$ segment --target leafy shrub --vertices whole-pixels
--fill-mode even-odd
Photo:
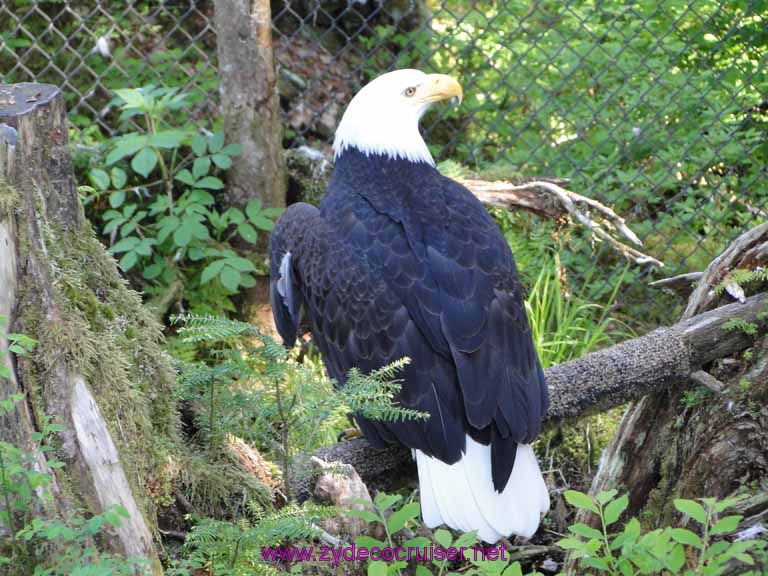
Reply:
[[[228,297],[242,289],[256,285],[254,275],[258,269],[252,261],[239,255],[231,245],[235,239],[254,245],[263,233],[272,229],[274,219],[281,210],[262,207],[259,201],[251,201],[243,210],[234,207],[220,208],[214,195],[225,187],[220,174],[232,165],[232,158],[240,154],[241,146],[237,144],[224,145],[224,135],[220,132],[205,134],[188,129],[162,128],[166,115],[176,113],[187,105],[189,98],[173,89],[148,87],[139,89],[115,90],[121,111],[120,120],[128,131],[105,142],[106,154],[102,164],[89,172],[90,186],[82,187],[84,202],[104,235],[108,236],[111,252],[119,257],[119,264],[126,273],[137,269],[134,279],[147,293],[177,300],[187,298],[193,310],[218,312],[234,309]]]
[[[756,561],[750,553],[762,551],[767,543],[757,540],[737,540],[732,542],[721,538],[737,530],[743,516],[737,515],[721,516],[742,498],[732,498],[719,501],[712,498],[704,498],[699,501],[680,499],[673,501],[677,510],[697,523],[701,530],[701,535],[686,528],[662,528],[643,533],[640,522],[635,518],[629,519],[620,533],[609,533],[609,527],[617,523],[629,502],[626,494],[618,496],[618,491],[611,490],[592,497],[576,491],[565,491],[565,499],[579,510],[588,511],[599,519],[598,529],[583,523],[573,524],[568,530],[574,535],[563,539],[558,544],[578,558],[580,569],[618,576],[661,573],[710,576],[724,574],[729,570],[728,563],[733,562],[754,566]],[[743,571],[742,574],[760,575],[759,571]]]

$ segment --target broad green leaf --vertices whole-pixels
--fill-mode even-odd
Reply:
[[[241,257],[237,257],[233,258],[227,259],[227,265],[231,266],[242,272],[249,272],[256,271],[256,267],[251,261]]]
[[[213,162],[218,168],[226,170],[231,167],[232,163],[230,156],[222,154],[214,154],[211,158]]]
[[[730,516],[725,516],[715,523],[710,530],[710,535],[719,535],[731,533],[737,529],[739,524],[743,517],[739,515],[732,515]]]
[[[590,511],[596,514],[599,514],[599,509],[592,499],[587,494],[572,490],[566,490],[564,493],[565,498],[568,503],[578,508]]]
[[[201,178],[207,175],[210,169],[211,163],[211,159],[208,157],[201,157],[196,159],[193,164],[193,169],[192,173],[195,179]]]
[[[677,542],[700,549],[703,544],[701,538],[693,532],[689,530],[681,528],[672,528],[670,534],[671,534],[671,538]]]
[[[260,199],[255,199],[249,201],[245,208],[245,212],[250,221],[256,218],[261,217],[262,203]]]
[[[707,520],[707,514],[702,505],[695,501],[683,499],[675,499],[673,503],[677,510],[695,520],[701,524],[706,524]]]
[[[367,576],[387,576],[387,564],[382,561],[373,561],[368,564]]]
[[[403,506],[398,510],[392,513],[387,519],[387,524],[390,534],[395,533],[404,528],[408,521],[415,519],[420,514],[420,505],[416,502],[411,502]]]
[[[225,214],[229,221],[234,224],[238,224],[243,223],[245,219],[244,215],[242,211],[236,208],[230,208]]]
[[[141,241],[138,237],[133,236],[131,237],[124,238],[109,248],[109,252],[113,253],[118,253],[123,252],[134,249]]]
[[[125,200],[126,196],[126,192],[123,190],[118,190],[110,194],[109,202],[111,207],[116,209],[122,206]]]
[[[196,180],[192,174],[188,169],[183,169],[176,174],[175,179],[181,182],[190,186],[195,186]]]
[[[678,544],[672,550],[667,559],[667,566],[673,574],[678,574],[680,570],[684,565],[686,561],[686,557],[685,550],[682,545]]]
[[[131,162],[131,168],[137,173],[146,178],[154,169],[157,165],[158,159],[156,152],[152,148],[146,147],[140,150],[133,158]]]
[[[251,224],[244,222],[239,224],[237,228],[239,235],[245,240],[250,243],[256,243],[258,239],[258,234],[255,228]]]
[[[450,548],[453,537],[449,531],[439,528],[434,534],[435,539],[440,546],[444,548]]]
[[[144,109],[145,103],[145,99],[142,93],[137,89],[119,89],[114,91],[117,96],[124,102],[124,106],[134,108]]]
[[[136,252],[131,251],[126,253],[119,262],[119,265],[122,270],[128,272],[138,261],[138,256]]]
[[[240,285],[245,288],[253,288],[256,284],[256,280],[251,274],[247,273],[241,273]]]
[[[157,133],[149,137],[149,144],[156,147],[169,149],[178,147],[188,136],[188,133],[180,130],[166,130]]]
[[[383,511],[389,509],[402,500],[402,496],[398,494],[388,494],[383,492],[379,492],[374,499],[374,504],[378,509]]]
[[[206,141],[204,137],[200,134],[196,134],[192,139],[191,143],[191,147],[193,151],[196,156],[203,156],[206,151]]]
[[[601,539],[603,537],[602,533],[595,529],[585,524],[581,523],[577,523],[568,527],[569,531],[577,535],[590,539],[594,538]]]
[[[606,526],[608,526],[616,522],[624,511],[628,506],[628,497],[626,493],[619,498],[608,503],[604,509],[604,518]]]
[[[575,550],[584,551],[586,548],[586,544],[581,540],[577,538],[568,537],[560,540],[556,543],[559,547],[569,550]]]
[[[226,146],[219,152],[229,156],[237,156],[242,154],[243,148],[242,144],[237,143],[233,143]]]
[[[596,499],[600,505],[604,505],[608,502],[612,500],[618,494],[618,490],[612,488],[612,490],[600,492],[596,497]]]
[[[261,211],[261,215],[268,218],[275,218],[279,216],[284,212],[284,208],[266,208]]]
[[[173,239],[176,246],[183,247],[187,246],[191,242],[192,238],[192,232],[189,226],[185,222],[177,228],[173,233]],[[161,238],[161,233],[159,233],[157,238]]]
[[[106,171],[99,169],[94,169],[89,172],[89,178],[93,185],[100,190],[104,191],[108,189],[110,184],[110,178]]]
[[[348,516],[359,518],[365,521],[370,524],[371,523],[379,522],[380,518],[374,513],[369,510],[346,509],[342,512]]]
[[[259,217],[252,220],[253,225],[262,230],[267,231],[271,231],[274,227],[274,222],[266,218]]]
[[[415,572],[415,576],[433,576],[431,571],[422,564],[418,564],[416,567]]]
[[[222,131],[218,131],[210,138],[209,143],[209,150],[213,153],[217,153],[223,149],[224,143],[224,135]]]
[[[142,241],[134,250],[141,256],[150,256],[152,253],[152,247],[155,243],[155,239],[147,238]]]
[[[164,267],[164,263],[154,263],[144,268],[143,273],[143,277],[148,280],[156,279],[163,271]]]
[[[219,190],[224,188],[224,184],[218,177],[208,176],[196,181],[194,185],[199,188],[210,189],[215,190]]]
[[[125,171],[121,168],[117,167],[113,167],[110,172],[112,184],[114,188],[119,189],[124,187],[127,182],[127,175]]]
[[[229,266],[225,266],[220,273],[219,278],[223,286],[232,292],[236,292],[240,284],[240,279],[241,275],[239,271]]]
[[[122,159],[135,153],[147,145],[147,137],[140,134],[130,134],[119,138],[114,141],[114,147],[108,155],[105,160],[106,165],[109,166]]]
[[[582,559],[580,564],[582,567],[593,568],[603,571],[609,571],[609,567],[608,563],[604,559],[595,557],[588,557],[583,559]]]
[[[468,548],[474,545],[477,541],[477,536],[476,531],[471,531],[464,533],[458,537],[454,544],[455,547],[459,548],[463,547]]]

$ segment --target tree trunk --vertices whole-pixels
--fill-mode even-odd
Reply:
[[[654,528],[676,520],[674,498],[726,497],[739,490],[768,492],[765,480],[768,474],[768,339],[763,324],[750,339],[750,353],[739,355],[727,362],[713,363],[704,366],[708,373],[694,375],[692,381],[681,378],[673,385],[630,404],[614,437],[606,450],[591,489],[593,494],[612,488],[628,491],[630,498],[629,515],[639,515]],[[764,267],[768,260],[768,223],[756,227],[743,235],[707,268],[684,313],[682,323],[701,317],[710,309],[731,297],[713,288],[722,282],[731,270]],[[758,312],[758,318],[765,318],[768,307],[763,303]],[[763,507],[751,512],[765,514],[768,504],[763,497]],[[587,521],[582,514],[577,521]],[[744,333],[735,328],[731,333]]]
[[[744,303],[732,303],[687,319],[677,324],[544,370],[551,398],[547,419],[553,421],[580,416],[593,412],[613,408],[652,391],[664,391],[710,362],[743,350],[751,345],[752,338],[739,331],[731,331],[723,326],[735,319],[756,324],[764,329],[768,324],[763,314],[768,306],[768,292],[749,297]],[[389,487],[392,481],[408,480],[413,474],[413,463],[409,451],[399,445],[375,451],[363,438],[320,449],[313,456],[329,461],[341,461],[354,467],[366,483]],[[311,478],[299,473],[294,492],[301,498],[311,493]]]
[[[163,468],[163,449],[150,457],[146,453],[174,434],[176,423],[170,397],[174,376],[169,362],[159,350],[160,328],[142,307],[139,296],[129,289],[82,214],[69,154],[67,125],[63,97],[56,87],[43,84],[0,85],[0,314],[9,317],[10,332],[23,333],[40,342],[30,355],[6,359],[13,372],[10,380],[0,379],[0,395],[23,393],[26,397],[10,418],[0,421],[0,438],[31,450],[31,437],[45,417],[65,428],[58,435],[57,454],[66,466],[52,473],[43,455],[38,455],[36,465],[40,470],[54,475],[52,509],[45,512],[66,518],[70,511],[84,509],[95,514],[120,504],[131,514],[113,534],[104,534],[109,548],[128,557],[148,559],[157,574],[162,571],[154,548],[155,510],[148,486]],[[0,346],[7,351],[8,342],[2,340]]]
[[[265,206],[280,207],[285,206],[285,164],[282,147],[282,125],[272,45],[270,4],[268,0],[215,0],[215,18],[219,64],[221,105],[227,142],[243,144],[243,153],[234,162],[228,174],[228,198],[231,205],[243,206],[253,199],[261,199]]]

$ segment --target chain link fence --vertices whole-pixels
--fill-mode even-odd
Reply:
[[[416,67],[459,76],[467,100],[459,109],[442,109],[428,117],[423,128],[436,156],[493,174],[567,177],[573,190],[606,202],[628,218],[645,243],[645,250],[668,265],[663,274],[702,269],[730,238],[765,216],[768,199],[768,2],[734,0],[536,1],[479,2],[439,0],[274,0],[272,4],[275,48],[288,147],[307,145],[326,149],[346,103],[365,80],[394,67]],[[41,81],[64,87],[73,125],[80,133],[110,135],[116,124],[111,99],[112,89],[162,83],[194,95],[193,120],[214,123],[217,116],[216,41],[211,0],[116,0],[4,0],[0,6],[0,70],[4,82]]]

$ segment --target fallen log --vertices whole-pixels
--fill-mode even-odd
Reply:
[[[762,331],[768,324],[765,314],[768,309],[768,292],[747,298],[745,303],[729,304],[682,321],[670,327],[658,329],[648,334],[549,368],[545,372],[549,387],[551,403],[547,417],[548,421],[557,421],[611,408],[641,397],[656,389],[687,378],[706,364],[749,347],[753,339],[740,331],[728,330],[722,326],[730,320],[737,319],[759,324]],[[399,445],[376,450],[362,438],[319,449],[312,456],[328,461],[339,461],[353,466],[367,485],[388,487],[397,482],[413,477],[415,470],[409,451]],[[311,479],[299,474],[293,492],[301,499],[309,497]]]

